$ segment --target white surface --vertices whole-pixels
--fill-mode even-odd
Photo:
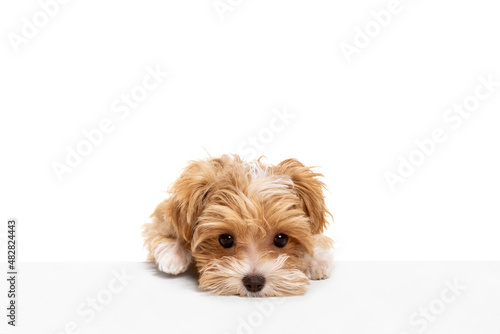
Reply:
[[[274,122],[273,108],[285,105],[295,114],[258,152],[274,163],[291,156],[320,167],[329,188],[328,204],[336,220],[329,233],[335,240],[338,260],[500,260],[499,226],[500,176],[499,144],[500,89],[494,93],[456,130],[442,120],[446,110],[475,92],[479,76],[492,74],[500,81],[499,6],[496,1],[401,1],[403,10],[348,64],[341,51],[340,43],[353,41],[356,29],[374,20],[369,12],[385,9],[390,1],[242,1],[221,21],[211,1],[70,1],[16,54],[7,37],[9,33],[21,33],[24,17],[30,18],[41,10],[37,0],[2,1],[0,5],[0,27],[3,38],[0,44],[0,157],[0,220],[15,216],[19,221],[20,261],[144,261],[140,228],[187,160],[207,157],[203,147],[213,155],[248,150],[249,136],[265,135]],[[449,138],[393,193],[382,176],[398,167],[398,155],[408,156],[416,147],[413,141],[430,136],[435,127],[444,127]],[[96,128],[106,117],[114,121],[114,130],[60,183],[50,165],[65,160],[67,145],[73,148],[85,138],[82,132]],[[171,74],[123,119],[124,111],[113,112],[112,103],[144,82],[148,66],[167,71]]]
[[[195,276],[188,274],[173,276],[161,274],[152,265],[144,263],[30,263],[20,264],[18,326],[15,330],[9,328],[7,333],[60,333],[72,321],[84,334],[105,333],[340,333],[378,333],[382,334],[427,333],[498,333],[500,329],[498,318],[500,311],[500,262],[339,262],[332,278],[322,281],[312,281],[306,295],[297,297],[254,299],[250,298],[214,296],[198,291]],[[81,315],[76,311],[90,299],[106,295],[110,282],[117,291],[92,320],[88,314]],[[434,306],[439,312],[423,331],[422,317],[418,315],[419,325],[411,324],[409,320],[420,308],[432,310]],[[114,272],[125,273],[132,278],[124,286],[114,281]],[[455,295],[448,287],[447,281],[460,285]],[[442,310],[438,307],[443,297],[446,301]],[[84,306],[81,310],[88,312],[90,306]],[[3,321],[0,328],[5,329]]]

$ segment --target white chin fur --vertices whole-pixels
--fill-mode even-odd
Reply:
[[[204,285],[202,288],[213,293],[224,295],[237,295],[253,297],[265,297],[303,294],[308,280],[304,273],[301,270],[285,268],[286,255],[280,255],[278,258],[264,262],[259,262],[256,266],[252,265],[248,259],[238,260],[229,257],[225,257],[211,264],[202,274],[216,277],[211,284]],[[263,275],[266,280],[263,290],[258,292],[250,292],[246,290],[242,282],[242,278],[250,274],[256,274]]]
[[[307,254],[304,258],[307,264],[306,274],[310,279],[315,280],[325,279],[329,277],[332,272],[334,267],[333,262],[333,249],[326,249],[315,247],[313,256]]]
[[[157,264],[158,269],[166,273],[176,275],[180,273],[185,272],[188,268],[191,262],[192,258],[190,252],[186,251],[177,241],[171,240],[173,241],[165,241],[159,244],[154,253],[155,260]]]

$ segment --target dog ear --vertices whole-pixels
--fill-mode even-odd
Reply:
[[[225,157],[213,159],[196,161],[192,161],[183,171],[180,176],[171,186],[169,190],[170,196],[168,200],[168,211],[169,217],[178,237],[189,244],[191,241],[195,226],[198,218],[201,214],[205,203],[206,198],[214,184],[217,174],[223,167],[226,161]]]
[[[319,178],[324,176],[322,174],[314,172],[311,168],[304,165],[296,159],[287,159],[278,164],[275,170],[275,174],[283,174],[289,176],[293,183],[293,189],[300,199],[306,214],[310,219],[311,225],[311,230],[313,234],[321,234],[328,225],[327,216],[333,217],[326,207],[325,203],[323,190],[327,188],[325,185]]]

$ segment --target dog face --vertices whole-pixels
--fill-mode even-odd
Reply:
[[[200,273],[200,287],[205,290],[209,290],[219,294],[270,296],[295,294],[305,292],[304,285],[308,280],[304,273],[304,264],[302,260],[305,254],[311,251],[312,243],[309,221],[300,207],[300,199],[292,192],[293,185],[290,180],[282,176],[266,175],[268,176],[251,176],[246,180],[247,184],[235,187],[232,182],[220,182],[209,197],[194,232],[192,246],[192,253]]]
[[[168,217],[178,237],[190,251],[200,275],[200,289],[223,295],[262,296],[279,296],[303,294],[308,280],[304,258],[313,253],[313,236],[322,232],[326,224],[326,217],[329,213],[325,206],[323,192],[324,184],[317,179],[319,175],[292,158],[274,166],[265,165],[259,161],[246,163],[236,156],[223,156],[221,158],[192,162],[170,189]]]

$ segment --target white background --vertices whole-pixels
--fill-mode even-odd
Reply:
[[[339,261],[335,273],[329,280],[311,281],[306,295],[280,298],[245,298],[234,296],[217,296],[201,293],[197,288],[196,278],[188,273],[175,276],[162,274],[151,263],[31,263],[23,265],[22,289],[19,300],[21,307],[18,328],[6,327],[5,333],[40,333],[61,334],[68,326],[75,328],[67,334],[142,333],[246,333],[326,333],[445,334],[499,333],[498,315],[500,310],[500,266],[498,262],[415,262]],[[97,301],[98,311],[91,312],[90,300]],[[110,293],[110,283],[114,291]],[[117,278],[121,276],[121,285]]]
[[[21,33],[24,23],[42,9],[36,0],[2,2],[0,8],[2,39],[0,46],[0,157],[0,218],[16,217],[19,221],[19,261],[142,261],[144,257],[140,228],[188,160],[208,157],[205,148],[212,156],[235,152],[250,137],[266,131],[274,116],[273,109],[286,107],[296,116],[257,153],[266,155],[272,164],[293,156],[310,166],[319,166],[329,190],[327,202],[336,220],[327,233],[335,239],[337,260],[500,260],[500,246],[498,242],[500,170],[499,148],[500,88],[480,105],[458,129],[452,129],[442,118],[446,110],[474,93],[480,75],[500,80],[499,61],[500,57],[498,5],[490,0],[468,1],[401,1],[401,12],[392,16],[391,22],[348,62],[339,45],[344,42],[352,44],[358,29],[375,19],[369,13],[387,8],[389,1],[237,1],[221,20],[211,1],[72,1],[61,6],[49,22],[15,52],[8,36]],[[392,192],[383,174],[398,169],[398,156],[408,157],[416,148],[414,141],[429,138],[436,126],[445,130],[449,138]],[[59,181],[52,167],[54,161],[64,163],[68,146],[74,148],[85,138],[81,131],[94,129],[107,117],[116,125],[81,163]],[[144,79],[147,66],[168,71],[170,76],[122,121],[110,105],[122,94],[127,94]]]

